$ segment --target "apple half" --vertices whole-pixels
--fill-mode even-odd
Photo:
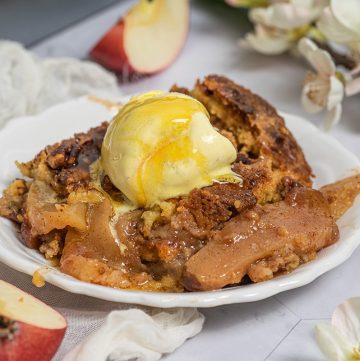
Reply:
[[[0,361],[50,361],[57,350],[64,336],[67,324],[64,318],[56,311],[39,300],[10,284],[0,280]]]
[[[152,74],[160,71],[170,65],[176,58],[183,46],[188,32],[189,24],[189,0],[139,0],[139,2],[114,26],[109,30],[90,52],[90,56],[99,63],[111,70],[123,75],[142,74]]]

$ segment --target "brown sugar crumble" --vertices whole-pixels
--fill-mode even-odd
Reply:
[[[312,189],[312,171],[294,137],[286,127],[283,119],[268,102],[227,78],[219,75],[210,75],[196,83],[192,90],[174,85],[172,90],[192,96],[204,104],[209,113],[212,125],[236,147],[238,157],[231,167],[243,180],[242,184],[216,183],[146,209],[136,209],[120,215],[115,215],[114,204],[124,201],[124,196],[104,174],[98,183],[93,179],[91,165],[100,158],[102,142],[108,126],[106,122],[83,133],[45,148],[31,161],[17,165],[24,176],[31,180],[16,179],[8,186],[0,200],[0,215],[18,223],[22,239],[28,247],[38,249],[46,259],[58,261],[61,271],[81,280],[112,287],[147,291],[176,292],[218,289],[230,285],[266,281],[279,274],[290,272],[315,258],[317,251],[337,241],[339,234],[335,221],[351,206],[360,189],[360,175],[323,188],[319,191]],[[34,283],[39,285],[43,282],[40,274],[34,274]]]

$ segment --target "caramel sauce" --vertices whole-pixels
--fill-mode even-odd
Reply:
[[[257,205],[252,209],[233,218],[225,224],[224,228],[214,233],[213,238],[198,252],[188,260],[182,282],[188,290],[209,290],[222,288],[226,285],[237,283],[247,274],[257,282],[269,279],[272,270],[277,271],[280,267],[275,264],[282,259],[286,265],[285,269],[295,269],[309,255],[336,242],[339,236],[338,229],[329,211],[329,206],[320,192],[312,189],[304,188],[298,188],[288,193],[284,201],[262,206]],[[273,260],[267,265],[256,265],[261,260]]]
[[[41,269],[39,269],[35,271],[32,278],[32,282],[36,287],[40,288],[44,286],[45,284],[45,279],[43,275],[40,273]]]
[[[102,105],[110,110],[116,110],[116,111],[120,110],[123,106],[121,103],[112,101],[110,100],[95,96],[91,95],[87,97],[89,98],[88,99],[96,103],[98,103]]]
[[[241,178],[231,170],[231,164],[236,158],[236,150],[228,139],[216,132],[210,123],[207,111],[201,103],[186,95],[174,93],[164,93],[155,91],[143,94],[132,98],[121,110],[110,124],[104,139],[101,152],[101,162],[107,175],[115,186],[133,203],[140,207],[154,205],[163,200],[189,193],[192,189],[212,184],[214,180],[240,182]]]

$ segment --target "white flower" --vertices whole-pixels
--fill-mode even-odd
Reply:
[[[242,46],[247,46],[263,54],[270,55],[274,55],[282,53],[288,50],[292,46],[292,42],[286,31],[279,30],[275,28],[271,28],[260,24],[256,24],[255,27],[255,32],[246,34],[244,39],[239,41]]]
[[[305,84],[302,93],[302,103],[305,109],[311,113],[317,113],[326,108],[327,112],[325,119],[325,126],[328,130],[337,123],[340,119],[342,108],[341,103],[344,96],[344,87],[342,82],[337,77],[336,67],[329,53],[324,50],[318,48],[314,42],[306,38],[304,38],[299,41],[298,48],[300,52],[308,61],[312,66],[316,72],[309,72],[305,79]]]
[[[265,8],[259,8],[251,9],[249,15],[250,19],[255,23],[259,23],[270,27],[278,28],[284,30],[289,30],[306,25],[317,19],[323,7],[317,0],[289,0],[282,2],[277,2]]]
[[[244,41],[240,43],[246,45],[263,54],[279,54],[291,49],[298,39],[306,34],[311,27],[310,25],[319,15],[324,5],[324,0],[285,0],[279,1],[273,0],[271,5],[267,7],[254,8],[250,10],[249,15],[250,20],[255,24],[255,32],[246,34]]]
[[[316,339],[320,348],[329,361],[349,361],[360,360],[360,298],[350,298],[342,304],[336,307],[332,317],[331,322],[321,322],[316,325]]]
[[[359,49],[360,45],[360,0],[331,0],[330,5],[323,10],[317,24],[319,29],[328,39],[341,44],[346,44],[355,49]]]

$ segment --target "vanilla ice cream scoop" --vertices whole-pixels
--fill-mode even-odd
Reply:
[[[230,141],[225,137],[218,133],[210,123],[208,112],[202,104],[193,98],[179,93],[150,92],[132,98],[113,119],[106,133],[102,147],[101,161],[103,169],[110,178],[113,184],[124,193],[129,200],[140,207],[153,205],[166,199],[189,193],[194,188],[207,186],[216,181],[240,181],[231,169],[231,164],[236,158],[236,150]]]

